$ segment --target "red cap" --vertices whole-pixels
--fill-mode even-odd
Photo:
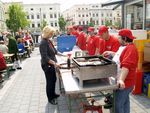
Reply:
[[[79,26],[78,29],[79,31],[83,31],[83,27],[81,26]]]
[[[132,35],[132,34],[131,30],[127,29],[122,29],[119,31],[119,35],[123,37],[127,37],[133,40],[134,39],[136,38]]]
[[[92,32],[93,31],[94,33],[94,27],[89,27],[88,30],[88,32]]]
[[[73,26],[73,29],[76,30],[78,29],[78,26]]]
[[[98,34],[101,35],[106,32],[108,32],[108,27],[107,27],[103,25],[99,27]]]

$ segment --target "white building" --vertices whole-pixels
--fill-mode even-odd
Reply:
[[[94,26],[97,27],[100,25],[104,25],[106,21],[107,21],[113,24],[120,19],[121,19],[120,15],[121,11],[120,10],[116,12],[116,10],[112,10],[112,7],[102,7],[101,4],[78,4],[80,5],[75,5],[69,9],[65,10],[63,13],[64,18],[68,21],[68,25],[87,25],[91,22],[92,22],[96,25]]]
[[[2,31],[6,30],[5,20],[4,15],[5,14],[4,9],[4,5],[2,1],[0,0],[0,31]]]
[[[30,22],[29,29],[30,30],[34,32],[39,32],[40,30],[41,22],[42,24],[43,20],[47,22],[47,25],[49,25],[57,29],[59,29],[58,20],[58,19],[60,16],[60,4],[56,3],[54,4],[23,4],[24,9],[27,13],[27,18]]]

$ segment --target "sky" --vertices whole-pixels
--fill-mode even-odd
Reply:
[[[61,5],[61,11],[63,11],[67,9],[76,4],[83,4],[98,3],[103,3],[109,1],[107,0],[2,0],[0,1],[7,2],[16,2],[20,1],[26,4],[31,4],[34,3],[32,4],[36,3],[34,4],[42,3],[40,4],[45,3],[60,3]]]

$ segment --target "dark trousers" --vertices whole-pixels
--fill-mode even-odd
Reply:
[[[42,68],[45,74],[46,80],[46,90],[48,101],[52,100],[54,98],[55,94],[55,85],[56,81],[57,77],[56,79],[56,74],[55,67],[53,66],[48,66],[44,65],[43,67],[42,65]]]
[[[13,53],[15,54],[11,57],[13,63],[15,60],[18,61],[18,58],[17,53]]]

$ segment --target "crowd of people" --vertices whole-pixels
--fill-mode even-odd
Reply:
[[[20,61],[19,57],[21,56],[19,56],[20,52],[23,56],[24,53],[27,53],[28,57],[30,57],[31,49],[32,46],[33,48],[33,41],[31,35],[27,32],[23,34],[22,32],[16,32],[14,37],[10,32],[3,32],[1,33],[0,34],[0,47],[1,57],[2,59],[5,54],[14,54],[11,57],[11,63],[13,63],[12,69],[10,70],[15,71],[17,69],[22,69],[22,67],[20,65]],[[4,81],[2,75],[2,73],[0,73],[0,82],[3,82]],[[5,57],[5,63],[7,63],[7,59]],[[0,69],[0,71],[2,71],[5,69]],[[3,63],[2,65],[4,65]]]
[[[94,27],[89,27],[87,30],[88,33],[84,32],[83,27],[81,26],[72,26],[67,28],[67,35],[73,35],[75,36],[77,40],[76,44],[80,49],[84,51],[88,51],[89,56],[90,55],[103,55],[103,56],[108,58],[114,60],[118,66],[118,72],[116,76],[118,88],[116,91],[115,100],[115,113],[130,113],[130,106],[129,95],[132,90],[134,87],[135,83],[136,69],[138,61],[138,53],[133,41],[135,38],[132,34],[131,30],[127,29],[123,29],[119,30],[118,35],[118,37],[109,34],[109,32],[108,27],[102,25],[102,26],[99,27],[98,32],[95,32],[95,31]],[[57,104],[56,100],[59,96],[59,95],[55,93],[56,73],[56,68],[58,68],[61,66],[57,62],[55,55],[58,53],[52,44],[50,40],[52,37],[54,33],[54,28],[47,26],[43,29],[43,34],[42,39],[40,44],[41,64],[41,65],[46,77],[46,90],[49,103],[55,105]]]

